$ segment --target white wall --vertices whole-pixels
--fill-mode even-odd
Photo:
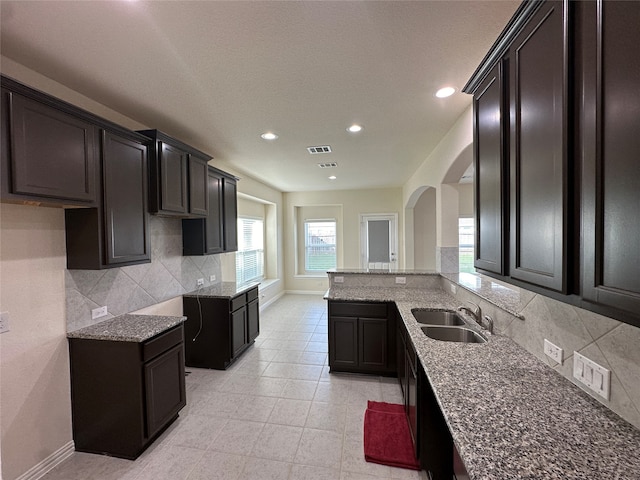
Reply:
[[[289,243],[296,236],[296,207],[332,206],[341,210],[342,214],[337,220],[337,228],[338,268],[360,268],[360,232],[359,215],[366,213],[397,213],[399,218],[399,246],[404,243],[402,217],[402,190],[398,188],[387,188],[383,189],[348,190],[284,193],[285,223],[284,235],[287,240],[287,248],[285,254],[285,274],[286,290],[294,291],[324,292],[328,287],[328,281],[326,277],[307,277],[296,274],[296,262],[295,247]],[[404,258],[399,251],[398,264],[403,267]]]

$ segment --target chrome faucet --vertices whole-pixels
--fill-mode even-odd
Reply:
[[[468,313],[480,326],[482,326],[481,321],[481,311],[480,306],[472,302],[466,302],[474,308],[470,308],[465,306],[461,306],[456,309],[459,311],[464,311]]]

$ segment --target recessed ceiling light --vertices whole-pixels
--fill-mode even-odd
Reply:
[[[335,180],[338,178],[334,175],[327,177],[331,180]]]
[[[274,140],[278,138],[278,135],[274,133],[270,132],[266,132],[261,135],[262,138],[266,140]]]
[[[362,126],[355,124],[347,128],[347,131],[354,133],[360,132],[362,130]]]
[[[441,98],[445,98],[451,96],[456,91],[455,88],[451,87],[444,87],[440,89],[435,93],[435,97]]]

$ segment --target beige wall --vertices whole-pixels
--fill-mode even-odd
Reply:
[[[296,261],[295,248],[292,242],[296,235],[296,207],[332,206],[341,208],[342,217],[337,219],[337,230],[338,268],[360,268],[360,234],[359,215],[367,213],[377,214],[388,213],[397,213],[399,220],[398,224],[399,245],[403,245],[402,202],[402,191],[399,187],[385,189],[349,190],[284,193],[285,222],[284,226],[287,248],[285,252],[285,282],[287,291],[324,292],[328,287],[328,281],[326,277],[308,277],[296,274]],[[403,266],[404,259],[400,251],[397,265]]]
[[[474,189],[473,184],[457,184],[456,187],[458,191],[458,198],[459,216],[464,217],[474,217],[474,200],[473,195]]]
[[[0,335],[0,384],[2,412],[0,425],[2,441],[2,479],[13,480],[72,441],[68,353],[66,334],[65,283],[66,256],[64,234],[64,213],[62,209],[1,204],[1,279],[0,310],[10,312],[11,332]],[[35,72],[1,56],[0,65],[3,74],[78,106],[133,130],[147,127]]]
[[[235,171],[232,165],[222,162],[217,163],[215,159],[209,163],[239,177],[238,186],[238,194],[239,200],[238,213],[253,216],[262,211],[265,221],[265,280],[260,287],[260,298],[261,308],[279,298],[285,292],[284,269],[284,224],[283,193],[250,177]],[[220,256],[221,260],[223,281],[235,281],[235,253],[228,253]]]
[[[471,163],[471,146],[473,141],[472,122],[472,107],[470,106],[459,118],[454,125],[423,163],[403,186],[403,206],[412,209],[425,187],[436,187],[437,202],[436,219],[437,247],[453,247],[458,245],[457,220],[459,213],[457,187],[451,183],[457,182],[462,174]],[[413,237],[414,231],[406,231],[404,235]]]
[[[0,311],[9,313],[10,331],[0,335],[0,357],[2,461],[2,478],[9,480],[16,478],[72,440],[68,351],[66,336],[65,297],[65,256],[64,213],[62,209],[0,204]]]
[[[436,270],[436,190],[433,188],[428,188],[420,197],[415,205],[413,214],[414,236],[414,268],[422,270]]]

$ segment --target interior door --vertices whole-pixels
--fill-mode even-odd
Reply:
[[[397,268],[397,246],[398,242],[397,223],[397,214],[381,214],[379,215],[361,215],[361,266],[365,269],[373,269],[392,270]]]

